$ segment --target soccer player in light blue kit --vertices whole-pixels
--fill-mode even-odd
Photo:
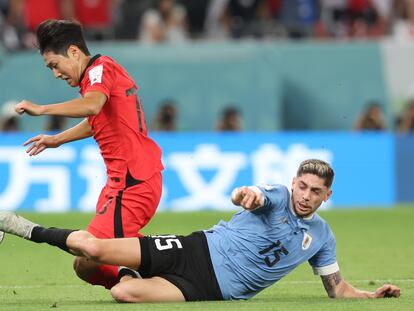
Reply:
[[[301,209],[294,210],[290,192],[285,186],[279,185],[267,186],[262,186],[237,189],[233,192],[233,202],[238,205],[246,206],[249,211],[245,210],[236,214],[228,223],[222,221],[206,233],[213,266],[222,292],[225,299],[248,299],[279,280],[303,262],[309,261],[316,275],[327,275],[340,271],[336,259],[336,247],[335,238],[328,224],[318,215],[314,213],[314,203],[301,197],[297,198]],[[313,182],[319,180],[315,177],[313,181],[298,179],[293,183],[300,183],[298,191],[306,191],[305,196],[318,198],[318,204],[320,199],[327,200],[331,191],[324,193],[321,199],[318,192],[323,192],[323,188],[318,184]],[[240,202],[250,197],[253,202],[249,210],[248,204]]]
[[[281,185],[272,185],[234,188],[231,198],[233,203],[244,208],[228,222],[223,221],[209,230],[195,232],[187,236],[166,235],[137,238],[109,239],[97,239],[90,232],[53,228],[44,228],[10,212],[0,212],[0,230],[39,243],[45,242],[58,247],[74,255],[83,256],[98,263],[124,266],[119,272],[120,282],[111,289],[112,296],[119,302],[152,302],[248,299],[279,280],[303,262],[308,261],[315,273],[320,276],[329,297],[336,298],[369,298],[400,297],[400,290],[396,285],[385,284],[372,293],[357,289],[341,278],[337,262],[335,238],[328,224],[315,213],[319,206],[330,197],[334,173],[329,164],[320,160],[311,159],[301,163],[291,186],[291,190]]]

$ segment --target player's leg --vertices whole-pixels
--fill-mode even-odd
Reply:
[[[111,293],[114,299],[119,302],[175,302],[186,301],[181,291],[174,285],[168,281],[160,277],[154,277],[146,279],[127,278],[111,288]]]
[[[7,211],[0,211],[0,231],[12,234],[26,239],[30,239],[31,234],[34,227],[38,225],[18,215],[13,212]]]
[[[140,266],[141,258],[141,253],[139,239],[137,238],[109,239],[99,239],[94,237],[93,235],[86,231],[74,231],[67,236],[66,244],[69,250],[74,254],[88,258],[88,259],[100,264],[106,264],[129,267],[132,269],[136,269]]]
[[[57,246],[65,251],[69,252],[69,251],[66,245],[66,240],[69,234],[75,230],[62,229],[54,228],[45,228],[28,220],[23,217],[18,215],[13,212],[7,211],[0,211],[0,231],[6,232],[31,241],[38,243],[47,243],[53,246]]]
[[[138,238],[125,238],[121,239],[97,239],[85,241],[81,240],[77,246],[86,251],[85,256],[80,256],[75,259],[74,263],[77,275],[82,279],[94,285],[102,285],[109,289],[118,282],[118,265],[127,266],[133,269],[137,269],[139,262],[139,249],[134,248],[137,244],[139,245]],[[104,253],[96,253],[99,250]],[[117,243],[112,243],[113,240]]]
[[[167,235],[163,236],[148,236],[139,239],[141,252],[140,257],[140,266],[137,270],[139,274],[120,271],[121,281],[111,289],[112,296],[119,302],[146,302],[187,301],[223,300],[213,269],[205,235],[199,231],[186,236]]]
[[[46,243],[50,245],[58,247],[72,254],[85,257],[99,263],[127,266],[137,270],[140,264],[140,244],[138,238],[112,239],[99,239],[95,237],[90,233],[86,231],[64,229],[51,227],[52,228],[45,228],[9,211],[0,211],[0,231],[6,232],[37,243]]]
[[[117,192],[112,192],[106,187],[104,187],[101,192],[96,207],[96,213],[89,226],[94,223],[96,227],[106,228],[106,230],[98,230],[94,228],[91,230],[90,228],[86,229],[98,238],[114,238],[113,232],[109,232],[113,226],[114,209],[117,199]],[[94,276],[98,271],[100,264],[92,260],[85,257],[76,257],[73,263],[73,267],[78,277],[83,280],[94,285],[102,285],[109,289],[117,279],[113,276],[109,280],[106,276],[106,282],[95,281]],[[99,271],[99,274],[104,275],[113,275],[113,271],[116,267],[107,266],[103,271]]]
[[[162,184],[162,177],[161,173],[157,173],[148,180],[140,184],[128,188],[122,192],[110,193],[108,189],[101,194],[97,206],[96,214],[89,225],[87,230],[97,237],[103,238],[138,237],[140,229],[147,224],[154,214],[160,200]],[[94,285],[102,285],[109,289],[118,282],[117,277],[118,269],[116,266],[102,265],[97,265],[95,262],[83,257],[75,258],[74,268],[78,276],[82,279]]]

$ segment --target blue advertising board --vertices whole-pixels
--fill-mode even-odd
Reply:
[[[392,206],[396,201],[394,160],[395,140],[392,134],[325,132],[286,132],[284,133],[157,133],[152,136],[163,149],[163,162],[165,166],[163,185],[163,194],[159,209],[166,210],[235,209],[228,198],[233,188],[244,185],[281,183],[289,186],[301,161],[310,158],[318,158],[330,162],[336,172],[332,197],[325,207],[349,206],[353,207]],[[93,211],[101,188],[106,182],[105,168],[96,143],[91,139],[70,143],[55,149],[49,149],[34,157],[29,157],[21,145],[31,134],[2,134],[0,140],[0,209],[13,210],[55,211],[60,212],[71,210]]]
[[[398,202],[414,202],[414,191],[413,182],[414,168],[413,164],[414,158],[414,135],[412,134],[409,135],[403,134],[396,137],[396,172],[398,176],[397,181],[396,187],[397,191],[397,198]]]

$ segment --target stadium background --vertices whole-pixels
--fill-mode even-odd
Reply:
[[[233,209],[227,198],[233,188],[245,184],[268,183],[289,183],[299,162],[307,157],[319,157],[331,162],[337,173],[332,200],[327,206],[354,207],[391,207],[397,203],[414,202],[411,180],[414,170],[411,163],[414,153],[413,135],[393,131],[395,116],[402,111],[405,100],[411,96],[413,81],[410,76],[414,46],[409,43],[399,43],[384,40],[363,42],[235,42],[231,43],[191,42],[174,46],[169,45],[147,46],[132,42],[117,43],[113,42],[92,43],[91,52],[110,55],[127,68],[139,85],[147,120],[151,128],[159,103],[172,97],[177,104],[179,130],[172,132],[151,132],[163,149],[165,169],[164,193],[160,208],[170,210]],[[95,143],[89,140],[67,145],[32,158],[27,157],[21,144],[32,135],[42,132],[46,118],[23,116],[21,122],[22,133],[4,133],[0,137],[0,209],[32,209],[40,211],[64,211],[73,210],[92,211],[101,185],[105,182],[102,164]],[[50,103],[78,96],[76,92],[51,76],[36,51],[25,51],[18,53],[2,53],[0,67],[0,103],[28,99],[41,103]],[[369,101],[377,101],[383,108],[388,131],[351,131],[353,123]],[[212,131],[221,111],[229,104],[237,105],[243,119],[243,131],[222,133]],[[68,125],[79,122],[71,119]]]
[[[376,310],[412,310],[414,303],[413,237],[414,193],[412,185],[414,149],[414,134],[398,131],[396,121],[414,96],[414,15],[414,0],[175,0],[187,10],[188,28],[186,40],[167,40],[153,44],[139,34],[139,25],[148,9],[156,9],[156,0],[0,0],[0,125],[4,126],[14,102],[25,99],[41,103],[52,103],[78,96],[77,91],[54,79],[33,47],[32,31],[43,17],[63,17],[57,12],[59,3],[101,7],[113,2],[119,5],[110,11],[94,11],[76,16],[86,27],[91,52],[110,55],[129,71],[139,86],[149,128],[154,129],[160,105],[170,99],[177,107],[177,130],[150,132],[163,149],[164,174],[163,197],[154,219],[143,230],[144,234],[176,233],[183,234],[210,227],[221,219],[228,220],[235,209],[227,199],[232,188],[240,185],[262,183],[290,183],[299,162],[312,156],[331,162],[336,172],[332,198],[320,213],[328,222],[336,235],[338,258],[342,275],[356,287],[372,291],[386,281],[401,286],[401,299],[368,300],[328,300],[319,278],[313,276],[309,266],[303,265],[276,284],[249,301],[178,304],[151,304],[152,310]],[[48,118],[24,116],[18,117],[19,129],[0,133],[0,210],[16,210],[35,222],[48,226],[84,228],[91,218],[101,185],[105,182],[105,171],[96,145],[91,139],[68,144],[30,158],[21,144],[31,136],[45,131]],[[116,304],[105,289],[88,285],[77,278],[71,269],[72,257],[47,246],[34,244],[8,235],[0,248],[0,310],[43,310],[53,308],[64,310],[148,310],[148,305]],[[353,130],[354,123],[370,102],[377,102],[383,111],[386,129],[377,131]],[[233,23],[217,38],[207,13],[213,4],[232,6],[228,18]],[[217,121],[227,106],[235,106],[241,114],[242,130],[225,132],[215,130]],[[251,6],[245,10],[236,11],[238,4]],[[73,119],[66,122],[67,128],[80,120]]]

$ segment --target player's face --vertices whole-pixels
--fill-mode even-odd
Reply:
[[[52,70],[53,73],[56,78],[61,79],[67,82],[71,87],[75,87],[79,85],[80,79],[81,73],[82,75],[82,70],[79,52],[77,49],[71,46],[68,50],[67,56],[56,54],[50,51],[43,54],[44,61],[47,67]]]
[[[292,184],[292,201],[294,210],[299,217],[305,217],[309,216],[316,211],[323,202],[328,200],[332,192],[329,188],[324,185],[324,180],[318,176],[313,174],[304,174],[294,178]]]

